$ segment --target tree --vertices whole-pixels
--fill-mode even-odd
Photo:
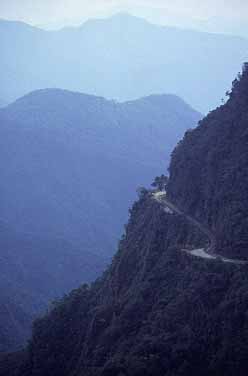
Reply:
[[[161,176],[157,176],[154,181],[151,185],[156,188],[160,191],[164,191],[166,189],[168,182],[169,178],[163,174]]]

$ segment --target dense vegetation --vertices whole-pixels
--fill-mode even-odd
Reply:
[[[248,258],[248,168],[248,84],[248,68],[246,63],[243,73],[233,83],[232,93],[227,93],[230,97],[227,103],[211,113],[200,122],[200,126],[193,132],[186,132],[184,139],[178,145],[173,153],[170,169],[171,174],[168,189],[169,198],[183,208],[206,223],[215,235],[217,251],[232,257]]]
[[[208,260],[191,256],[182,251],[185,244],[197,247],[203,247],[206,241],[198,229],[187,223],[183,217],[166,213],[160,204],[152,199],[151,194],[143,191],[139,201],[134,204],[125,233],[120,243],[118,252],[105,274],[90,287],[86,285],[72,292],[62,300],[42,319],[36,321],[34,325],[33,336],[24,356],[15,355],[14,359],[17,364],[17,375],[26,376],[175,376],[217,376],[221,375],[234,376],[246,376],[248,367],[248,266],[225,263],[220,260]],[[223,138],[225,145],[231,148],[236,133],[243,124],[242,120],[247,112],[246,100],[247,70],[235,83],[229,103],[209,116],[199,128],[191,133],[198,135],[194,141],[198,148],[198,157],[202,164],[198,171],[204,170],[207,162],[200,154],[205,154],[205,126],[211,128],[211,132],[216,132],[215,140],[218,144],[219,124],[223,115],[222,129],[225,136],[225,126],[230,127],[224,112],[231,106],[236,115],[236,125],[232,138]],[[181,191],[175,184],[182,184],[179,178],[180,170],[188,201],[195,195],[195,191],[188,191],[187,186],[195,177],[196,172],[195,161],[188,158],[188,134],[175,151],[171,167],[170,194],[172,198],[173,183],[176,193]],[[239,153],[219,154],[215,164],[227,162],[236,166]],[[246,231],[246,215],[231,218],[233,226],[237,223]],[[9,356],[1,364],[1,375],[7,376],[10,362]],[[188,180],[185,179],[185,168],[179,169],[176,161],[187,159]],[[241,187],[233,183],[233,194],[229,198],[235,204]],[[239,149],[241,153],[246,143],[246,137],[239,138]],[[246,176],[246,171],[243,167],[240,178],[242,183]],[[216,144],[209,143],[208,148],[210,155]],[[234,253],[239,243],[239,239],[233,241]],[[178,196],[179,203],[186,209],[186,203]],[[218,122],[210,122],[213,116],[218,117]],[[199,203],[199,216],[203,212]],[[177,173],[174,177],[173,168],[177,168]],[[192,213],[197,213],[192,204]],[[208,180],[212,179],[210,170]]]
[[[176,216],[170,216],[162,211],[159,206],[148,198],[135,204],[125,238],[121,242],[119,251],[111,267],[106,274],[91,287],[83,286],[58,303],[51,313],[35,323],[31,342],[28,351],[29,360],[21,366],[21,375],[49,376],[126,375],[135,376],[190,375],[246,375],[247,365],[247,331],[248,297],[246,288],[248,281],[247,266],[242,267],[194,258],[180,251],[178,246],[186,240],[200,246],[202,240],[197,233],[190,240],[186,234],[192,234],[192,230]]]
[[[183,98],[195,108],[202,112],[206,112],[220,103],[221,96],[229,87],[229,83],[238,70],[242,62],[247,58],[248,40],[228,35],[213,34],[153,25],[142,19],[126,15],[118,15],[104,20],[91,20],[76,28],[68,28],[55,32],[49,32],[18,22],[0,21],[0,37],[1,53],[0,66],[1,76],[0,97],[5,101],[11,101],[33,90],[50,87],[57,87],[84,92],[120,100],[128,100],[156,93],[162,93],[167,92],[174,93]]]
[[[0,111],[0,155],[1,189],[0,210],[1,214],[0,231],[1,260],[0,267],[0,281],[3,291],[0,299],[0,303],[3,308],[0,314],[0,351],[13,349],[28,335],[31,321],[36,314],[45,308],[49,300],[71,290],[83,282],[92,281],[98,276],[112,256],[123,226],[127,218],[128,208],[134,200],[136,187],[141,184],[148,185],[155,173],[160,173],[166,168],[173,145],[180,139],[187,128],[196,125],[200,115],[178,98],[170,95],[153,96],[135,101],[120,104],[97,97],[57,90],[41,90],[20,99],[15,103]]]

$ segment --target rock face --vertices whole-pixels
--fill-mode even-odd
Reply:
[[[225,263],[220,260],[209,260],[187,254],[181,250],[186,244],[197,248],[204,247],[206,240],[201,232],[180,215],[166,213],[161,205],[148,193],[142,195],[132,208],[129,222],[111,266],[91,287],[84,285],[59,302],[43,319],[36,321],[31,342],[24,355],[17,354],[14,358],[18,376],[122,376],[172,376],[181,375],[186,376],[233,375],[246,376],[248,367],[248,320],[247,265],[238,265]],[[216,222],[214,217],[204,215],[201,200],[193,205],[187,203],[195,193],[187,188],[199,171],[204,170],[208,161],[200,155],[206,153],[205,147],[206,127],[210,133],[216,132],[215,143],[219,142],[218,135],[224,133],[225,126],[228,122],[229,116],[224,116],[231,106],[236,115],[233,119],[237,122],[231,137],[223,139],[230,149],[242,122],[237,121],[245,116],[246,101],[241,99],[246,85],[247,70],[235,84],[228,104],[214,112],[176,148],[171,165],[171,175],[168,193],[170,199],[179,200],[175,203],[206,222],[209,226]],[[219,151],[215,144],[208,143],[208,152],[217,153],[216,165],[227,160],[230,165],[230,155]],[[2,375],[14,374],[8,371],[14,362],[10,355],[1,362]],[[197,147],[201,165],[194,168],[194,158],[189,159],[191,144],[193,149]],[[233,183],[233,195],[228,198],[235,203],[241,187]],[[240,222],[240,216],[232,218],[233,224],[239,223],[244,232],[246,228],[245,215]],[[239,139],[239,152],[246,143],[245,137]],[[233,165],[237,163],[240,153],[233,153]],[[234,241],[233,255],[237,254],[238,244]],[[242,169],[241,184],[246,175],[246,170]],[[223,115],[223,132],[219,130],[221,119]],[[188,137],[193,138],[195,145],[188,143]],[[184,198],[179,195],[183,192],[183,183],[186,192]],[[189,170],[185,178],[185,161]],[[218,115],[218,121],[212,122],[212,118]],[[205,183],[213,178],[210,173]],[[182,161],[181,170],[176,161]],[[184,181],[180,180],[180,170]],[[220,196],[218,200],[224,200],[224,196]]]
[[[227,256],[248,259],[248,253],[248,169],[248,67],[246,63],[242,76],[233,82],[233,89],[227,103],[209,114],[195,131],[187,132],[184,138],[174,150],[170,168],[171,176],[168,188],[168,196],[186,211],[192,214],[208,226],[216,236],[216,251]]]
[[[152,96],[128,103],[116,103],[102,98],[59,90],[40,90],[30,94],[5,108],[0,110],[0,169],[1,173],[0,232],[1,261],[0,266],[0,284],[3,289],[0,301],[3,309],[0,313],[0,351],[15,349],[29,334],[31,320],[47,306],[49,300],[58,297],[85,282],[93,281],[102,272],[112,256],[128,214],[128,210],[136,195],[135,190],[141,184],[148,185],[155,174],[160,174],[168,164],[169,156],[174,144],[181,138],[187,128],[194,127],[201,116],[179,98],[172,95]]]

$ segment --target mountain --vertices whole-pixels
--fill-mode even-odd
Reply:
[[[166,199],[162,193],[143,192],[132,208],[130,218],[116,255],[111,265],[99,280],[90,286],[83,285],[63,299],[43,318],[35,322],[30,345],[24,354],[8,355],[1,363],[2,375],[6,375],[16,361],[16,375],[41,376],[101,375],[164,376],[180,375],[184,376],[235,375],[246,376],[248,367],[248,344],[247,340],[248,326],[248,295],[247,291],[248,275],[248,262],[240,262],[238,249],[243,246],[236,235],[232,240],[232,259],[228,260],[222,256],[214,257],[219,251],[228,257],[230,252],[220,248],[222,235],[217,225],[222,217],[228,241],[233,227],[233,234],[247,234],[246,211],[239,210],[239,216],[235,209],[242,199],[244,210],[247,205],[247,167],[239,164],[242,160],[247,159],[248,63],[242,74],[234,83],[228,102],[208,115],[196,129],[188,132],[174,151],[170,168],[171,173]],[[210,231],[217,240],[212,249],[209,244]],[[231,175],[237,168],[239,176],[239,185]],[[198,182],[205,172],[205,186]],[[223,216],[222,207],[226,207],[227,217]],[[220,172],[227,180],[219,180]],[[211,203],[204,213],[202,207]],[[215,177],[215,187],[209,189]],[[230,191],[230,177],[233,183]]]
[[[51,87],[58,87],[98,95],[123,101],[134,99],[156,93],[160,94],[166,91],[180,96],[201,112],[205,112],[219,104],[223,95],[229,88],[229,82],[238,70],[242,62],[247,59],[248,39],[224,35],[207,33],[153,25],[142,19],[125,14],[119,14],[108,19],[90,20],[84,23],[81,27],[65,28],[59,31],[45,31],[20,22],[0,21],[0,41],[2,56],[0,63],[1,79],[0,97],[9,102],[33,90]]]
[[[173,145],[179,140],[187,129],[195,126],[201,115],[191,108],[178,97],[170,95],[152,96],[131,102],[119,103],[92,96],[60,90],[52,89],[34,92],[20,99],[0,111],[0,151],[1,191],[0,210],[1,215],[0,228],[0,245],[1,249],[0,282],[4,289],[0,302],[4,308],[4,312],[0,313],[0,351],[14,349],[29,335],[30,324],[34,317],[45,309],[49,301],[60,296],[81,284],[95,279],[111,259],[123,226],[127,219],[128,209],[135,197],[135,191],[140,184],[148,185],[155,171],[158,175],[166,168]]]

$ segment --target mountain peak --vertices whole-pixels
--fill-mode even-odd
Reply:
[[[140,17],[130,14],[132,13],[126,12],[119,12],[114,14],[108,19],[116,20],[131,21],[129,20],[136,21],[141,21],[145,23],[150,23],[144,18]]]
[[[84,28],[86,26],[98,24],[103,25],[112,25],[117,26],[124,27],[132,25],[135,27],[143,25],[151,25],[150,22],[145,19],[144,18],[135,16],[127,12],[118,12],[120,13],[116,13],[109,17],[104,18],[100,18],[90,19],[85,22],[81,25],[81,28]],[[153,25],[154,27],[157,25]]]

